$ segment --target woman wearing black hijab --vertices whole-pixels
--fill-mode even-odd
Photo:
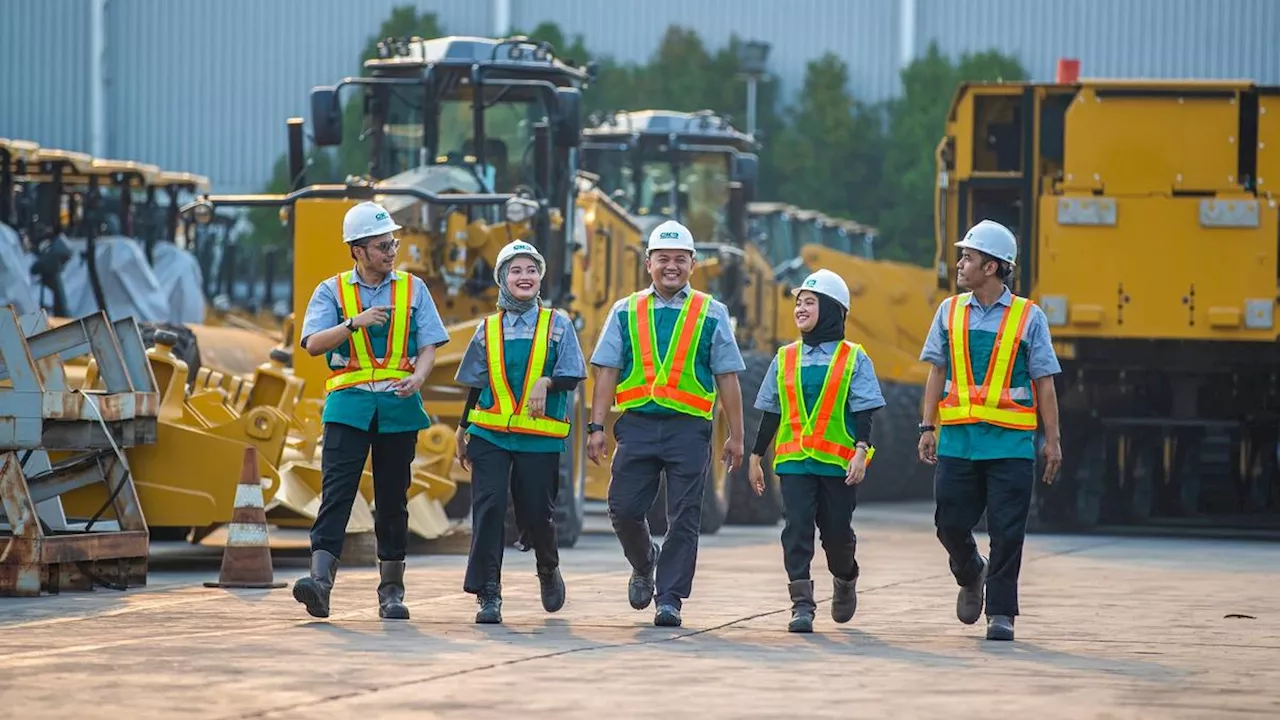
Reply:
[[[856,612],[856,537],[851,525],[857,486],[865,478],[866,466],[875,452],[870,445],[872,413],[885,405],[873,364],[860,345],[845,340],[845,321],[849,306],[848,286],[836,273],[823,269],[812,274],[795,291],[795,319],[802,339],[779,349],[756,398],[755,407],[763,413],[750,461],[749,478],[758,496],[765,489],[761,460],[774,442],[774,470],[779,478],[785,509],[785,523],[781,536],[793,607],[789,628],[790,632],[811,632],[816,608],[810,571],[816,525],[833,579],[832,620],[846,624]]]

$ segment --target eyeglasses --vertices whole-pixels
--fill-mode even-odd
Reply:
[[[385,241],[375,244],[367,243],[360,246],[368,251],[375,250],[384,254],[390,254],[397,251],[401,243],[397,238],[389,241]]]

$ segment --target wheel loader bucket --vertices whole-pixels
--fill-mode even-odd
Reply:
[[[320,505],[322,479],[320,466],[304,461],[287,461],[279,468],[280,484],[273,501],[267,504],[267,520],[277,524],[292,526],[309,526],[317,517]],[[373,516],[369,499],[361,492],[356,495],[346,530],[347,534],[368,532],[374,529]],[[361,478],[361,485],[372,482],[372,476],[366,471]]]

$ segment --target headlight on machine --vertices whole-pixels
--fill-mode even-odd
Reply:
[[[513,223],[518,223],[523,222],[533,217],[536,213],[539,207],[536,201],[521,197],[513,197],[506,202],[504,208],[505,216],[508,222]]]
[[[1269,329],[1273,327],[1273,301],[1269,298],[1246,300],[1245,325],[1247,329]]]
[[[1067,324],[1067,301],[1066,296],[1050,295],[1041,297],[1039,304],[1046,316],[1047,321],[1050,326],[1059,326]]]

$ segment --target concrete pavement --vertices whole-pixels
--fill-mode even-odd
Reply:
[[[120,593],[109,590],[30,599],[0,599],[0,704],[24,719],[69,716],[151,718],[453,718],[472,717],[641,718],[912,717],[1160,718],[1280,717],[1280,545],[1231,541],[1096,537],[1031,536],[1023,563],[1022,610],[1015,643],[985,642],[982,623],[964,627],[954,618],[955,588],[925,507],[860,508],[855,516],[862,573],[858,613],[849,625],[837,626],[829,616],[830,579],[819,553],[813,568],[821,602],[813,636],[787,634],[789,607],[777,528],[728,528],[703,540],[695,586],[679,630],[652,627],[652,609],[634,612],[625,601],[628,570],[613,536],[595,532],[561,555],[569,602],[554,616],[541,611],[531,555],[508,550],[502,626],[472,625],[476,604],[461,591],[463,555],[411,556],[407,584],[412,620],[393,624],[377,618],[374,569],[341,569],[328,621],[311,619],[285,589],[266,591],[205,589],[199,583],[216,577],[218,552],[208,553],[196,570],[178,569],[160,553],[146,588]],[[290,582],[306,569],[302,557],[276,560],[276,579]]]

